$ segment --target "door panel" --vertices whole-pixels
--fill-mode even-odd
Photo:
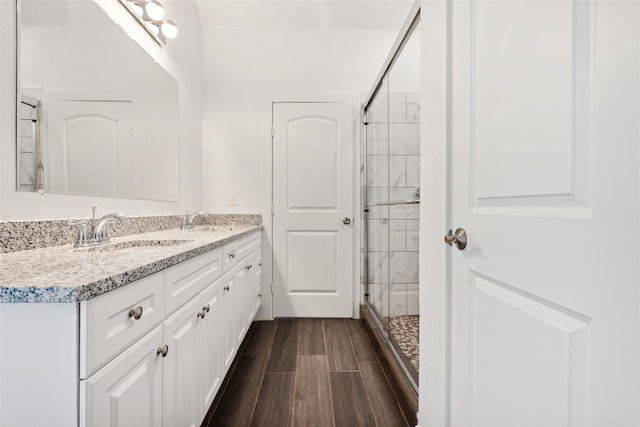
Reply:
[[[625,233],[636,237],[640,229],[637,214],[640,205],[638,186],[638,97],[640,4],[633,2],[466,1],[452,3],[451,148],[450,227],[465,227],[469,242],[463,252],[451,246],[451,354],[451,425],[486,426],[533,426],[638,425],[639,363],[638,269],[639,245],[621,247],[615,231],[624,223]]]
[[[48,185],[51,191],[72,194],[87,194],[107,196],[132,197],[133,192],[140,186],[139,172],[133,163],[134,151],[132,129],[132,102],[116,101],[52,100],[46,104],[47,130],[47,137]]]
[[[274,316],[325,317],[348,317],[352,316],[353,280],[353,233],[351,224],[342,222],[345,217],[351,218],[353,214],[353,127],[352,106],[341,103],[274,103],[273,108],[274,129],[273,148],[274,260]]]
[[[287,154],[288,158],[288,210],[336,210],[338,206],[338,166],[337,157],[339,153],[338,122],[320,117],[301,117],[290,121],[287,128],[288,138]]]
[[[304,232],[289,231],[288,236],[288,277],[287,290],[289,294],[337,293],[338,278],[337,273],[338,237],[336,231]]]

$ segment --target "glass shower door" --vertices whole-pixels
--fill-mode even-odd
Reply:
[[[381,83],[381,87],[367,109],[366,120],[366,189],[366,195],[367,229],[368,243],[365,256],[368,256],[368,301],[382,325],[384,332],[388,335],[390,298],[389,287],[389,206],[379,205],[389,200],[389,184],[388,180],[389,164],[389,119],[388,80],[386,76]]]
[[[405,370],[416,386],[418,382],[419,360],[419,247],[420,123],[419,93],[420,89],[419,34],[414,31],[380,83],[377,93],[366,108],[365,120],[366,126],[366,201],[365,212],[367,216],[366,230],[367,248],[365,255],[368,277],[368,303],[377,318],[385,335]]]

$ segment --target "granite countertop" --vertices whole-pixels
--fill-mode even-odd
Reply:
[[[110,244],[89,248],[75,248],[71,245],[58,246],[0,254],[0,303],[72,303],[92,298],[137,280],[238,239],[254,231],[261,230],[263,226],[208,226],[197,226],[192,230],[173,229],[112,238]],[[137,244],[146,245],[149,241],[158,242],[159,246],[150,246],[138,247]],[[167,241],[187,241],[174,245],[160,245]],[[119,250],[108,250],[110,245]]]

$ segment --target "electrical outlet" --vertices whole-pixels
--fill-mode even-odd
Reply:
[[[229,206],[237,206],[238,204],[238,193],[236,192],[230,192],[229,195]]]

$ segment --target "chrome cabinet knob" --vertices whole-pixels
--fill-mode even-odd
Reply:
[[[230,289],[230,285],[225,285],[223,289],[226,291],[229,291]]]
[[[198,318],[204,319],[206,315],[210,310],[210,304],[206,304],[208,305],[203,306],[202,311],[200,311],[197,315]]]
[[[456,244],[457,249],[462,250],[466,249],[467,241],[467,236],[466,231],[462,228],[457,228],[454,235],[452,231],[453,230],[449,230],[448,234],[444,236],[444,241],[451,246],[452,244]]]
[[[351,218],[349,217],[345,217],[343,220],[343,224],[348,225],[351,223]]]
[[[169,348],[168,345],[164,345],[164,346],[158,348],[157,353],[157,355],[162,355],[163,358],[167,356]]]
[[[235,258],[235,254],[231,253],[227,256],[231,259],[234,259]]]
[[[143,308],[140,306],[139,306],[134,309],[131,309],[128,314],[130,319],[132,316],[135,320],[139,320],[142,316],[143,312]]]

